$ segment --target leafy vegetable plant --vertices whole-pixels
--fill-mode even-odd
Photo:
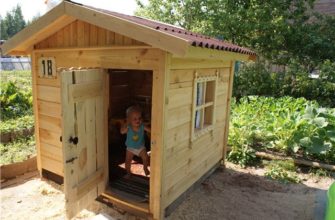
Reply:
[[[269,150],[283,153],[294,156],[300,156],[308,159],[319,160],[328,163],[335,164],[335,109],[327,108],[320,108],[316,102],[311,101],[301,98],[284,97],[280,98],[249,96],[241,98],[238,103],[233,101],[229,134],[229,143],[232,147],[232,152],[228,159],[234,161],[230,156],[238,152],[250,152],[244,155],[250,155],[251,150]]]

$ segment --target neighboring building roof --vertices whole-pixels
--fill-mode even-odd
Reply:
[[[184,39],[188,41],[192,46],[208,48],[212,49],[228,51],[252,55],[256,55],[256,53],[249,49],[242,47],[217,39],[213,38],[200,34],[195,33],[176,26],[148,19],[141,17],[136,16],[132,16],[110,11],[89,6],[85,6],[85,7],[108,14],[127,20],[152,28],[154,30],[159,30]]]
[[[249,59],[255,58],[256,53],[248,49],[223,41],[199,34],[194,33],[172,25],[135,16],[126,15],[106,10],[84,5],[70,1],[64,1],[10,39],[5,44],[1,46],[4,54],[23,54],[29,52],[35,44],[57,32],[57,31],[74,21],[78,19],[98,26],[145,43],[153,47],[161,49],[180,56],[185,56],[191,47],[200,47],[208,49],[208,51],[226,51],[249,56]]]

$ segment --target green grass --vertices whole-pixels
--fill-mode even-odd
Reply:
[[[293,160],[282,161],[280,160],[277,161],[275,160],[267,162],[263,161],[266,169],[265,175],[267,178],[277,180],[283,183],[300,183],[301,179],[297,176],[296,172],[296,168],[294,164]]]
[[[36,154],[35,140],[34,136],[30,136],[30,137],[18,139],[16,141],[5,144],[0,143],[0,164],[8,164],[17,162],[21,162],[27,159]]]

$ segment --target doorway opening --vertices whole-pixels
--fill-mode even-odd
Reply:
[[[109,101],[108,120],[109,164],[109,184],[107,193],[121,200],[140,206],[144,206],[148,207],[149,201],[149,176],[145,175],[141,158],[135,155],[131,163],[131,171],[132,175],[129,177],[126,176],[127,173],[125,168],[126,148],[125,142],[126,140],[126,134],[122,135],[120,131],[121,126],[126,123],[126,110],[131,106],[136,106],[140,108],[142,112],[142,120],[143,124],[150,127],[151,123],[152,91],[153,74],[151,70],[135,70],[113,69],[108,69],[109,79]],[[149,156],[149,165],[150,163],[150,133],[146,131],[144,137],[146,150]]]

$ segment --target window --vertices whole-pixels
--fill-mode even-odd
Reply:
[[[200,136],[212,130],[213,130],[215,121],[215,107],[216,93],[217,75],[211,76],[199,76],[198,77],[196,73],[194,84],[193,106],[192,129],[192,140],[194,140]]]

